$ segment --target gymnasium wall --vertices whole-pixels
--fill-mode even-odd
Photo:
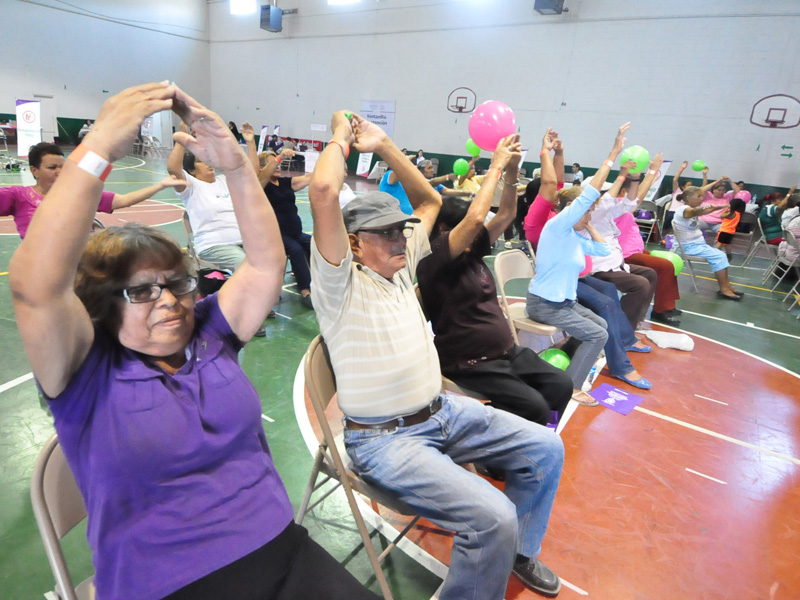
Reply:
[[[95,118],[103,102],[112,95],[131,85],[165,79],[174,80],[206,103],[210,95],[209,77],[208,14],[206,0],[72,0],[68,3],[51,0],[2,0],[2,51],[0,62],[0,113],[15,113],[15,99],[38,99],[43,96],[43,115],[49,111],[54,117],[80,119]]]
[[[630,119],[629,144],[639,144],[674,161],[702,159],[711,167],[711,177],[724,175],[754,183],[786,187],[797,183],[800,164],[800,129],[766,129],[749,123],[754,104],[768,95],[785,94],[800,99],[800,4],[792,0],[719,0],[693,1],[565,0],[570,12],[557,16],[541,16],[533,11],[533,0],[365,0],[351,7],[328,7],[325,0],[278,0],[281,8],[299,8],[298,15],[284,15],[282,33],[268,33],[259,28],[258,15],[230,16],[227,2],[209,2],[211,95],[213,107],[228,119],[280,126],[282,135],[308,137],[311,123],[328,123],[334,109],[358,107],[360,100],[396,100],[394,136],[399,145],[444,154],[463,155],[469,116],[448,111],[448,95],[457,87],[473,89],[478,103],[492,98],[512,106],[531,160],[536,160],[542,134],[548,125],[558,130],[564,140],[567,160],[595,168],[604,158],[619,124]]]

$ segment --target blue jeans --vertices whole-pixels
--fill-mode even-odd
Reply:
[[[603,281],[593,276],[589,276],[579,280],[577,288],[577,298],[579,303],[588,308],[606,321],[608,337],[604,347],[609,369],[612,375],[626,375],[635,369],[628,358],[625,348],[636,343],[637,339],[629,320],[622,311],[616,286],[612,282]]]
[[[364,480],[385,490],[412,507],[424,518],[455,533],[449,572],[439,596],[440,600],[502,600],[517,553],[532,558],[539,555],[563,465],[564,449],[560,437],[548,429],[507,412],[488,407],[476,400],[460,397],[447,397],[439,411],[421,424],[389,430],[344,430],[344,440],[355,469]],[[461,466],[472,461],[506,471],[505,493]],[[358,420],[365,422],[387,421],[390,417]]]
[[[574,388],[580,389],[608,339],[607,326],[605,320],[590,310],[573,300],[567,300],[560,302],[552,302],[528,292],[526,310],[529,317],[538,322],[555,326],[563,330],[572,337],[581,342],[575,351],[566,370],[567,375],[571,377]]]

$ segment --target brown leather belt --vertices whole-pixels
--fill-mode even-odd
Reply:
[[[349,418],[345,418],[345,425],[348,429],[355,430],[388,430],[416,425],[426,421],[440,410],[442,406],[442,397],[440,396],[430,404],[415,413],[386,421],[374,423],[360,423],[353,421]]]

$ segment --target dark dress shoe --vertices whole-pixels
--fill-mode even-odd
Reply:
[[[535,558],[518,557],[512,572],[529,588],[547,597],[556,597],[561,589],[561,582],[557,575],[539,560]]]
[[[678,316],[684,313],[683,312],[681,309],[680,309],[676,307],[676,308],[669,310],[671,311],[665,311],[668,312],[673,316]]]
[[[731,295],[724,294],[722,291],[718,291],[717,295],[721,298],[736,301],[740,301],[742,296],[737,294]]]
[[[733,290],[733,293],[738,296],[741,297],[742,297],[745,295],[744,292],[743,292],[737,290]]]
[[[658,312],[652,311],[651,313],[650,320],[674,326],[680,325],[680,320],[673,316],[668,312]]]

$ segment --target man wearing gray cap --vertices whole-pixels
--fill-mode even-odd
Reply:
[[[560,438],[547,429],[471,399],[442,396],[438,356],[413,287],[418,262],[429,252],[428,236],[441,206],[441,197],[378,125],[341,111],[332,118],[333,138],[319,158],[309,189],[314,226],[311,256],[313,302],[336,376],[339,406],[346,416],[344,440],[355,469],[364,479],[394,495],[433,523],[455,532],[450,568],[439,596],[440,600],[501,600],[512,569],[526,585],[552,598],[560,591],[560,579],[538,559],[561,471],[564,451]],[[338,198],[344,175],[343,165],[352,144],[359,152],[376,152],[398,175],[414,208],[412,216],[401,212],[398,200],[381,191],[359,196],[340,209]],[[475,461],[506,472],[505,494],[459,465]]]

